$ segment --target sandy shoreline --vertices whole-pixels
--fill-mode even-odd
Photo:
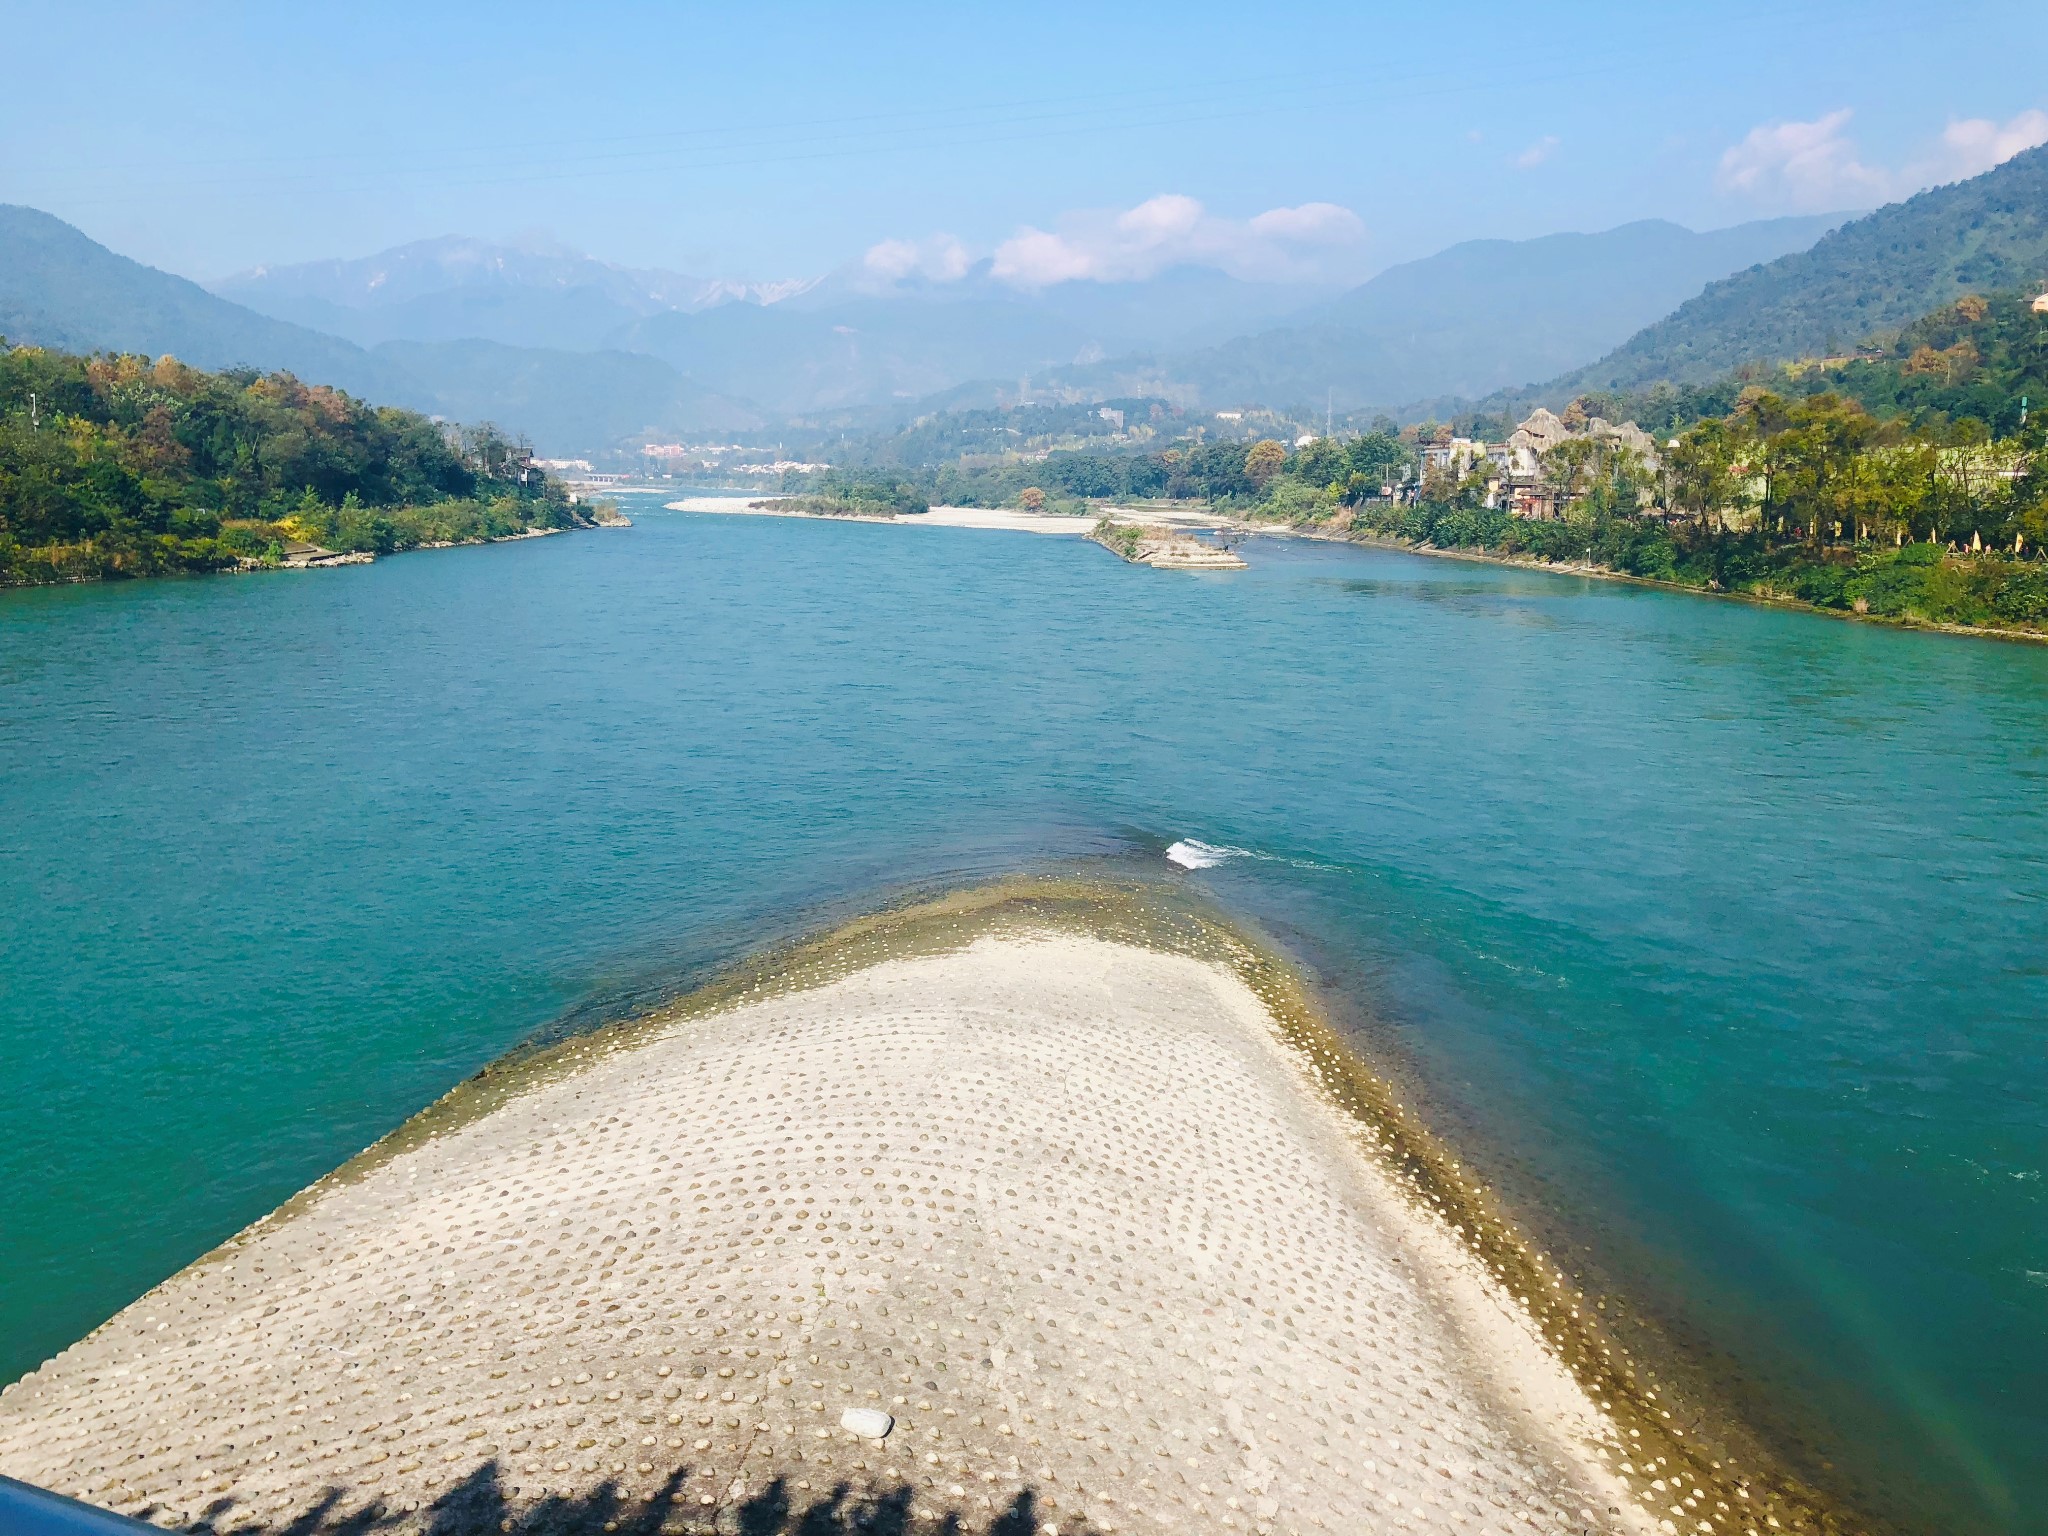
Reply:
[[[822,1503],[894,1512],[911,1529],[1110,1531],[1588,1531],[1746,1528],[1687,1500],[1682,1528],[1643,1511],[1616,1470],[1650,1447],[1603,1412],[1546,1340],[1539,1309],[1511,1294],[1453,1228],[1364,1151],[1327,1047],[1281,1029],[1273,991],[1217,959],[1036,921],[981,927],[944,918],[917,942],[842,943],[796,980],[744,976],[684,1010],[571,1044],[470,1087],[153,1292],[0,1397],[0,1471],[164,1522],[226,1529],[337,1528],[374,1506],[376,1523],[440,1533],[595,1521],[600,1506],[648,1510],[653,1530],[793,1530]],[[879,1443],[839,1427],[843,1410],[866,1405],[895,1416]]]
[[[753,506],[748,497],[685,497],[665,504],[667,510],[728,515],[781,517],[820,521],[877,523],[908,527],[947,527],[1085,537],[1102,515],[1125,515],[1125,509],[1108,507],[1081,517],[1020,510],[933,506],[924,514],[900,516],[840,516]],[[1205,516],[1193,522],[1182,521],[1183,526],[1206,526],[1223,520]],[[752,501],[770,500],[774,497],[755,496]]]

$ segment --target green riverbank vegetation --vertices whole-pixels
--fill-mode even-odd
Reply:
[[[1534,498],[1520,497],[1512,454],[1468,451],[1446,426],[1414,429],[1417,459],[1394,496],[1356,498],[1347,510],[1307,509],[1307,518],[1425,546],[1591,566],[1696,588],[1743,593],[1909,622],[2048,631],[2048,424],[2036,408],[2048,393],[2048,312],[2025,293],[1965,298],[1854,354],[1746,373],[1711,387],[1579,398],[1561,420],[1569,435],[1537,456]],[[1609,418],[1646,423],[1649,453],[1599,429]],[[1302,491],[1324,483],[1313,446],[1289,465]],[[1532,502],[1543,516],[1516,516]]]
[[[1120,402],[1117,424],[1145,413],[1160,428],[1153,441],[1008,456],[973,454],[896,477],[920,484],[932,502],[1081,511],[1094,506],[1191,500],[1255,524],[1602,572],[1908,622],[2048,633],[2048,304],[2028,291],[1962,299],[1848,355],[1745,371],[1717,383],[1578,397],[1559,416],[1540,410],[1520,424],[1484,415],[1400,427],[1385,417],[1363,431],[1323,436],[1272,417],[1283,438],[1208,440],[1200,429],[1159,444],[1170,424],[1162,402]],[[979,447],[1000,429],[977,419],[972,440]],[[925,425],[900,439],[960,437]]]
[[[0,586],[81,581],[267,566],[306,552],[376,555],[425,546],[474,542],[588,523],[591,513],[532,462],[529,450],[490,427],[451,430],[410,411],[373,406],[284,374],[199,371],[168,358],[74,355],[34,348],[0,348]]]
[[[780,510],[826,516],[861,517],[890,517],[922,514],[930,510],[931,500],[915,478],[871,470],[844,471],[833,470],[811,477],[793,477],[794,494],[777,497],[766,503]]]

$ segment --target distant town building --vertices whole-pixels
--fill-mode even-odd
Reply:
[[[1562,516],[1564,502],[1546,469],[1546,456],[1570,441],[1587,440],[1634,452],[1652,471],[1662,464],[1657,442],[1634,422],[1614,424],[1595,416],[1576,429],[1546,407],[1537,407],[1501,444],[1457,436],[1423,445],[1420,453],[1421,475],[1448,474],[1463,479],[1484,464],[1490,469],[1485,506],[1504,509],[1516,516],[1542,520]],[[1411,495],[1420,491],[1419,485],[1411,487]]]
[[[1482,441],[1461,437],[1454,437],[1445,442],[1423,445],[1421,457],[1425,472],[1433,471],[1454,473],[1461,476],[1480,460],[1489,456],[1487,445]]]

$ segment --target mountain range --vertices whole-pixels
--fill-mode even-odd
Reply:
[[[637,353],[660,358],[713,394],[742,397],[775,414],[837,411],[915,399],[971,379],[1013,377],[1104,355],[1218,339],[1298,308],[1322,294],[1310,287],[1242,282],[1212,270],[1181,268],[1146,282],[1064,284],[1038,292],[996,281],[986,260],[952,282],[880,281],[856,265],[819,279],[752,285],[603,263],[547,241],[496,243],[451,236],[412,243],[369,257],[252,270],[214,284],[215,293],[270,317],[323,331],[363,345],[472,341],[576,351]],[[416,368],[434,364],[413,351]]]
[[[63,221],[34,209],[0,204],[0,337],[67,350],[168,353],[199,367],[282,370],[373,400],[466,421],[493,420],[549,449],[575,453],[644,435],[663,437],[704,430],[743,431],[761,428],[769,420],[757,407],[726,399],[651,356],[462,339],[384,340],[373,347],[256,311],[183,279],[113,253]]]
[[[1559,402],[1582,390],[1723,375],[1743,362],[1818,354],[1907,321],[1971,289],[2010,288],[2048,273],[2048,147],[2020,154],[1991,172],[1863,215],[1772,219],[1701,233],[1652,219],[1597,233],[1468,242],[1390,269],[1344,293],[1241,281],[1211,269],[1177,268],[1138,283],[1067,282],[1034,291],[998,281],[985,263],[953,281],[882,282],[856,265],[816,281],[755,285],[611,265],[546,242],[421,241],[370,257],[249,271],[208,289],[118,255],[45,212],[0,205],[0,336],[69,349],[173,353],[197,366],[279,368],[377,400],[524,432],[552,455],[632,454],[640,442],[811,425],[881,425],[945,405],[1033,395],[1077,399],[1160,394],[1191,406],[1384,407],[1449,398]]]
[[[1475,396],[1553,376],[1620,342],[1694,295],[1711,281],[1804,248],[1850,215],[1837,214],[1757,221],[1701,234],[1662,220],[1645,220],[1595,234],[1566,233],[1524,241],[1476,240],[1388,269],[1359,287],[1291,317],[1285,324],[1180,355],[1132,358],[1060,375],[1063,382],[1092,385],[1112,395],[1160,394],[1198,405],[1390,407],[1429,396]]]
[[[119,256],[55,217],[31,208],[0,204],[0,337],[72,351],[121,350],[174,356],[206,370],[245,365],[287,370],[375,400],[394,400],[408,382],[356,345],[321,331],[258,314],[186,280]]]
[[[644,317],[669,311],[691,312],[730,302],[774,303],[804,290],[806,282],[749,284],[612,265],[543,239],[493,243],[458,235],[418,241],[367,257],[252,269],[211,285],[216,294],[265,315],[340,336],[366,347],[386,341],[484,340],[519,346],[588,350],[602,348],[614,333]]]
[[[1144,282],[1073,282],[1024,290],[996,279],[985,261],[953,281],[879,282],[855,265],[816,282],[747,287],[668,272],[616,267],[547,243],[495,244],[455,237],[420,242],[365,258],[260,270],[216,284],[216,292],[269,315],[375,346],[462,341],[658,357],[701,392],[779,417],[872,411],[941,394],[976,380],[1115,395],[1158,394],[1192,405],[1336,403],[1348,409],[1437,395],[1475,395],[1552,376],[1616,345],[1722,276],[1805,247],[1846,215],[1765,220],[1701,234],[1655,219],[1598,233],[1469,242],[1390,269],[1347,293],[1242,281],[1210,269],[1176,267]],[[444,358],[411,346],[407,366],[438,385]],[[642,368],[631,398],[646,401],[650,379]]]
[[[1565,397],[1595,389],[1639,389],[1659,381],[1700,382],[1724,376],[1745,363],[1780,361],[1838,353],[1869,337],[1900,327],[1966,294],[2008,290],[2048,280],[2048,145],[2023,152],[1983,175],[1928,190],[1842,225],[1807,248],[1715,282],[1602,358],[1552,381],[1545,393]]]

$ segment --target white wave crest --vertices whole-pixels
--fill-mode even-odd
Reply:
[[[1167,861],[1181,868],[1191,870],[1216,867],[1229,858],[1247,856],[1248,851],[1232,847],[1211,845],[1197,840],[1188,839],[1176,841],[1167,848],[1165,855]]]

